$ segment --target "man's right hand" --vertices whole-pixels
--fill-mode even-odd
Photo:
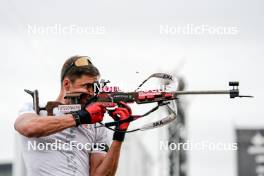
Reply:
[[[124,120],[129,120],[130,116],[131,116],[132,112],[131,108],[125,103],[124,102],[120,102],[121,107],[116,108],[113,113],[112,111],[110,115],[115,121]],[[115,131],[113,136],[113,140],[120,141],[120,142],[124,141],[125,135],[126,132],[129,126],[130,121],[127,121],[115,127],[116,131]]]
[[[72,112],[71,113],[74,117],[76,122],[76,126],[78,126],[81,124],[92,124],[97,123],[102,121],[105,113],[106,111],[106,107],[114,107],[115,106],[114,102],[113,105],[109,105],[109,103],[106,105],[102,103],[97,102],[95,103],[94,103],[87,105],[82,109],[78,111]]]

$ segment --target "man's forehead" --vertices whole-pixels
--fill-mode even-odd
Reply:
[[[92,83],[98,80],[98,76],[83,75],[79,78],[75,80],[77,81],[74,82],[79,83]]]

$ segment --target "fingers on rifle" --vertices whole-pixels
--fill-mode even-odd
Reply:
[[[109,102],[105,103],[100,103],[100,106],[105,108],[110,107],[115,107],[116,105],[116,103],[111,102],[107,103]]]
[[[113,113],[114,116],[119,115],[121,117],[125,117],[127,113],[128,110],[124,108],[116,108],[114,112]]]
[[[130,114],[132,114],[132,110],[131,110],[130,106],[128,106],[125,102],[121,101],[120,104],[129,111]]]

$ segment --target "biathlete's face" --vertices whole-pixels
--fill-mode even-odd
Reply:
[[[70,93],[76,92],[80,92],[88,94],[88,96],[93,96],[95,94],[94,89],[94,83],[98,80],[98,76],[95,76],[83,75],[79,78],[78,78],[73,82],[72,82],[66,77],[63,82],[64,90],[65,88],[66,92],[72,92]]]

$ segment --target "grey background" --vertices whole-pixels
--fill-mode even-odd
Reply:
[[[0,38],[1,56],[0,73],[1,85],[0,98],[1,112],[0,135],[1,141],[0,162],[9,162],[14,160],[15,156],[14,133],[13,124],[20,105],[31,100],[23,91],[24,88],[34,89],[39,88],[42,102],[56,98],[59,87],[59,69],[66,58],[77,54],[90,56],[101,71],[103,77],[111,79],[114,84],[128,83],[136,85],[148,75],[156,71],[173,72],[177,70],[179,75],[183,75],[188,83],[187,89],[225,89],[229,80],[240,80],[242,92],[252,94],[256,97],[250,100],[246,99],[229,100],[227,96],[188,97],[188,134],[190,139],[199,141],[206,140],[217,142],[235,142],[234,127],[239,126],[252,126],[263,127],[263,79],[263,31],[264,27],[263,20],[263,1],[259,0],[245,1],[232,0],[212,1],[207,0],[199,1],[137,1],[103,1],[97,1],[27,0],[22,1],[8,0],[0,0]],[[189,151],[189,169],[190,175],[228,175],[232,176],[236,174],[236,156],[234,151]],[[187,24],[217,26],[236,26],[239,32],[235,35],[160,35],[160,25],[183,26]],[[28,35],[28,25],[51,26],[55,24],[85,26],[104,26],[105,34],[101,35]],[[150,139],[143,141],[151,152],[159,143]],[[156,132],[146,132],[142,136],[155,136]],[[159,164],[156,158],[153,168]]]

